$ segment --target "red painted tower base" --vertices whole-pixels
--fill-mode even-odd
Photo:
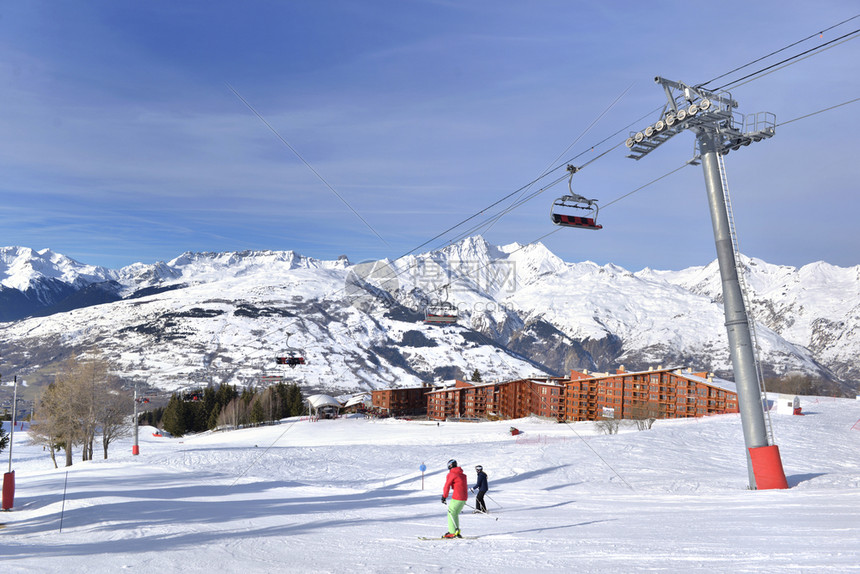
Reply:
[[[139,455],[139,446],[137,445],[133,445],[132,450],[132,454],[135,455]]]
[[[4,473],[2,489],[2,510],[6,511],[12,509],[14,501],[15,483],[15,471]]]
[[[789,488],[784,472],[779,452],[778,446],[774,445],[770,446],[753,448],[749,449],[757,490],[772,489],[785,489]]]

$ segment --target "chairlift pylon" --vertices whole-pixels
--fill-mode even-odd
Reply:
[[[594,230],[601,230],[603,226],[597,223],[598,207],[596,199],[589,199],[577,194],[572,191],[572,183],[573,175],[578,171],[576,167],[568,164],[567,169],[570,173],[569,184],[570,194],[562,196],[553,202],[550,213],[552,222],[558,226]],[[564,213],[569,210],[580,210],[581,215],[575,215],[578,212]]]

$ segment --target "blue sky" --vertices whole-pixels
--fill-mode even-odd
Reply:
[[[352,261],[400,256],[575,156],[580,166],[627,137],[627,130],[591,152],[589,148],[666,103],[654,75],[697,85],[860,13],[855,2],[587,2],[565,1],[505,2],[444,0],[183,2],[8,2],[0,12],[0,195],[0,244],[48,248],[87,263],[113,267],[171,259],[185,251],[288,250],[327,260],[346,253]],[[860,265],[857,139],[860,101],[777,128],[776,137],[727,155],[726,164],[742,252],[773,263],[797,266],[820,260],[843,266]],[[585,167],[574,179],[574,192],[600,200],[602,232],[563,230],[542,240],[563,259],[673,270],[707,263],[716,258],[701,168],[692,165],[622,200],[613,201],[684,164],[693,154],[693,135],[685,132],[637,163],[619,147]],[[778,124],[860,97],[860,41],[853,39],[731,90],[743,113],[774,112]],[[548,216],[552,200],[568,191],[565,182],[550,189],[482,231],[491,244],[530,243],[555,229]],[[860,28],[859,18],[733,75],[727,81]],[[422,251],[444,245],[453,233],[427,244]],[[233,93],[233,88],[263,117],[271,129]]]

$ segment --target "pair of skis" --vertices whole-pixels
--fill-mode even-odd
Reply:
[[[449,539],[448,537],[443,536],[439,537],[417,537],[421,540],[444,540]],[[499,518],[495,516],[491,516],[488,512],[474,509],[475,513],[479,514],[483,514],[490,517],[494,518],[498,522]],[[460,536],[459,539],[476,539],[480,537],[474,536]],[[459,537],[450,538],[451,539],[456,539]],[[469,508],[474,508],[473,506]]]

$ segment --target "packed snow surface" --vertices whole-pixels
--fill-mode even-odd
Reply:
[[[4,572],[280,572],[733,572],[860,572],[860,400],[802,397],[803,416],[771,415],[790,490],[749,491],[740,416],[724,415],[704,419],[657,421],[649,431],[623,427],[618,435],[602,435],[593,423],[557,424],[535,419],[483,423],[342,419],[316,421],[291,419],[280,425],[175,438],[153,437],[151,428],[140,429],[140,456],[132,456],[130,438],[111,447],[110,458],[55,469],[41,447],[27,445],[27,432],[16,431],[13,458],[17,486],[14,509],[0,515],[0,553]],[[472,514],[468,505],[461,519],[462,532],[476,539],[422,541],[419,536],[440,536],[446,529],[446,508],[439,500],[449,458],[456,458],[474,486],[476,463],[489,474],[489,515]],[[512,437],[511,426],[524,432]]]

